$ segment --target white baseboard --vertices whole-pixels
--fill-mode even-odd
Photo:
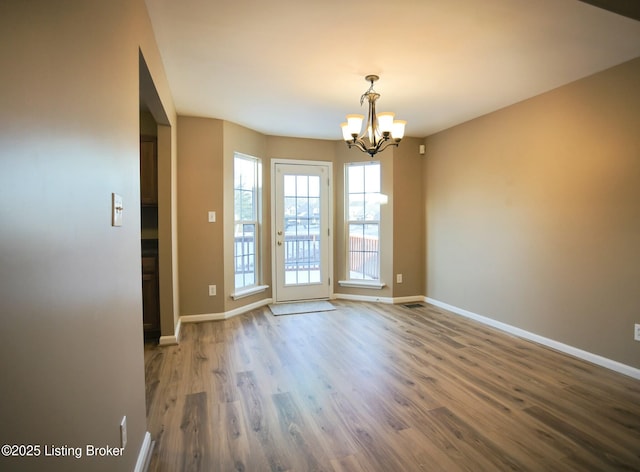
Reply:
[[[209,321],[215,321],[227,319],[224,312],[222,313],[209,313],[190,315],[184,315],[180,316],[180,321],[183,323],[193,323]]]
[[[179,320],[183,323],[189,323],[209,321],[214,321],[227,319],[267,305],[273,302],[272,298],[268,298],[226,312],[206,314],[186,315],[182,315]]]
[[[268,298],[225,312],[205,314],[185,315],[181,315],[178,325],[181,323],[192,323],[210,321],[215,321],[227,319],[273,303],[273,298]],[[383,303],[392,304],[406,303],[420,301],[424,301],[424,297],[420,295],[419,296],[399,297],[394,298],[388,297],[365,296],[335,293],[329,298],[334,299],[341,299],[357,301],[362,301]],[[166,344],[176,344],[176,342],[169,342]]]
[[[181,324],[181,320],[179,319],[175,327],[175,334],[167,336],[161,336],[159,340],[159,345],[162,346],[174,345],[179,344],[179,339]]]
[[[401,304],[417,302],[422,302],[424,301],[424,297],[420,295],[418,296],[394,297],[393,299],[393,303],[396,304]]]
[[[371,296],[336,293],[334,295],[334,299],[340,299],[352,301],[374,302],[392,304],[392,298],[388,297]]]
[[[502,322],[462,309],[428,297],[423,297],[424,301],[454,313],[471,319],[514,335],[560,351],[578,358],[640,380],[640,370],[631,366],[598,355],[524,330]]]
[[[376,296],[358,295],[338,293],[334,293],[334,299],[341,299],[353,301],[359,301],[379,303],[394,304],[409,303],[411,302],[424,301],[424,297],[420,295],[416,296],[398,297],[382,297]]]
[[[152,445],[151,436],[148,430],[145,434],[142,445],[140,449],[135,467],[134,472],[145,472],[148,466],[150,460],[152,449]]]

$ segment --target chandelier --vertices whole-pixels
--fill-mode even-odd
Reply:
[[[362,129],[363,115],[353,114],[346,115],[347,122],[341,124],[343,138],[349,147],[355,147],[360,150],[367,153],[372,157],[377,153],[382,151],[389,146],[397,146],[403,137],[406,120],[394,120],[395,114],[391,112],[376,113],[375,103],[380,96],[373,88],[374,83],[380,78],[376,75],[368,75],[364,78],[371,84],[368,90],[361,96],[360,101],[361,107],[366,99],[368,103],[368,112],[367,121],[363,131]]]

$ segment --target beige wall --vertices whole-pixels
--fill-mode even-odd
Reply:
[[[640,86],[640,58],[427,138],[426,203],[427,207],[426,248],[428,255],[426,290],[429,297],[635,367],[640,367],[640,343],[633,341],[633,325],[640,322],[640,300],[638,286],[640,276]]]
[[[423,186],[423,168],[425,164],[424,156],[419,154],[419,145],[424,144],[424,140],[415,138],[405,138],[398,148],[394,150],[393,197],[393,278],[390,282],[394,288],[393,293],[394,297],[407,297],[424,294],[425,256],[425,224]],[[396,278],[396,274],[402,274],[403,283],[398,284]]]
[[[381,290],[347,288],[338,286],[335,281],[346,277],[345,271],[346,263],[344,237],[344,163],[370,160],[369,156],[356,150],[349,150],[344,143],[324,140],[267,136],[234,123],[206,118],[180,117],[178,121],[179,165],[179,234],[181,315],[219,315],[271,297],[271,289],[237,300],[230,298],[233,291],[233,156],[236,151],[262,159],[263,181],[262,224],[263,283],[270,286],[272,282],[270,221],[271,215],[271,159],[288,159],[332,162],[334,167],[334,270],[333,285],[336,293],[374,297],[421,296],[424,285],[423,244],[423,227],[422,171],[423,161],[417,152],[420,140],[407,138],[407,149],[394,158],[395,148],[390,148],[379,156],[383,169],[382,191],[389,196],[389,203],[383,206],[381,227],[382,239],[382,279],[388,285]],[[394,167],[399,167],[400,194],[394,199]],[[405,284],[395,285],[394,265],[404,271]],[[207,210],[217,210],[217,224],[206,223]],[[217,284],[217,296],[209,297],[207,291],[208,284]],[[394,237],[398,237],[408,249],[394,249]],[[403,228],[394,227],[394,212],[399,213]]]
[[[180,311],[182,315],[220,315],[226,312],[270,296],[269,291],[234,301],[231,297],[233,290],[233,158],[236,151],[263,159],[263,174],[265,170],[265,136],[236,124],[215,119],[195,117],[178,117],[178,148],[179,212],[180,296],[181,302]],[[263,270],[265,283],[270,284],[270,265],[265,264]],[[216,223],[209,223],[207,217],[208,211],[216,211]],[[208,296],[208,285],[216,285],[217,296]],[[262,240],[263,251],[268,251],[268,237]],[[267,183],[268,172],[264,176]]]
[[[119,420],[127,415],[128,443],[122,458],[60,458],[0,459],[1,470],[132,471],[146,430],[142,332],[139,189],[139,47],[144,53],[170,120],[176,119],[143,0],[92,2],[69,1],[64,4],[36,0],[27,2],[8,1],[0,4],[0,61],[3,65],[0,116],[0,194],[2,201],[0,315],[0,353],[2,377],[0,392],[0,443],[83,446],[88,444],[119,446]],[[111,227],[111,192],[119,193],[124,201],[123,227]]]
[[[180,315],[220,313],[224,311],[224,294],[226,289],[224,275],[223,186],[223,121],[203,118],[179,117],[178,122],[178,228],[180,299]],[[208,296],[208,285],[216,285],[218,295],[213,297]],[[216,211],[216,223],[208,223],[208,211]]]

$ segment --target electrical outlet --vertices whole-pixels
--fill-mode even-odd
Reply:
[[[124,416],[120,424],[121,448],[125,448],[127,443],[127,433],[126,416]]]
[[[209,296],[216,296],[217,289],[216,285],[209,285]]]
[[[640,341],[640,324],[635,324],[634,335],[634,340],[636,341]]]
[[[396,276],[396,280],[398,284],[402,284],[403,282],[403,274],[397,274]]]

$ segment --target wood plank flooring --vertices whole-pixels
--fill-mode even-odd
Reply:
[[[267,307],[223,321],[183,325],[180,346],[145,347],[148,429],[156,442],[149,471],[292,471],[379,472],[444,471],[640,471],[640,381],[585,362],[501,332],[427,304],[418,308],[333,300],[337,311],[274,317]]]

